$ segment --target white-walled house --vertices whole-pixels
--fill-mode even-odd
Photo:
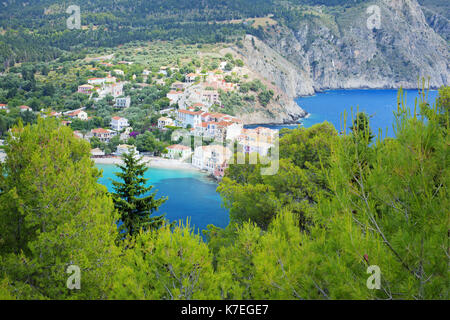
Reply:
[[[131,103],[131,98],[129,97],[119,97],[121,98],[116,98],[114,107],[117,108],[126,108],[130,107]]]
[[[162,117],[158,119],[158,128],[161,129],[165,128],[167,126],[174,126],[175,124],[173,119],[166,117]]]
[[[194,132],[193,132],[195,136],[206,136],[207,128],[207,124],[206,122],[203,122],[196,124],[194,128]]]
[[[106,87],[110,94],[115,98],[116,98],[123,95],[123,83],[118,83],[114,82]]]
[[[198,75],[194,73],[190,73],[186,75],[185,78],[185,79],[187,83],[191,83],[195,82],[195,80]]]
[[[185,146],[177,144],[176,145],[172,145],[166,148],[167,149],[167,153],[165,155],[166,158],[173,159],[177,159],[184,160],[188,158],[192,153],[192,151],[190,147]]]
[[[197,111],[197,112],[181,109],[177,111],[177,126],[179,126],[185,128],[189,125],[193,128],[197,125],[195,124],[201,123],[201,116],[203,112],[201,111]]]
[[[129,126],[128,120],[126,118],[115,116],[117,117],[112,117],[111,124],[111,128],[116,131],[121,131]]]
[[[233,156],[232,150],[220,145],[210,145],[208,146],[201,146],[196,148],[193,155],[192,160],[192,165],[202,170],[206,170],[214,175],[215,170],[221,166]]]
[[[88,120],[88,115],[85,111],[81,110],[75,110],[75,111],[68,113],[67,116],[71,118],[77,118],[84,121]]]
[[[123,154],[127,154],[134,150],[135,154],[138,155],[139,155],[139,151],[137,151],[136,147],[131,145],[121,144],[123,145],[118,145],[115,154],[118,156],[122,156]]]
[[[124,71],[119,69],[115,69],[113,70],[117,75],[124,76],[125,75]]]
[[[20,112],[30,111],[31,112],[33,111],[32,108],[28,107],[30,106],[23,105],[21,106],[19,106]]]
[[[106,78],[92,78],[88,79],[88,84],[91,85],[96,85],[100,86],[104,84],[105,84],[106,80]]]
[[[101,149],[97,148],[93,149],[91,149],[91,155],[94,156],[104,156],[105,154]]]
[[[240,135],[241,135],[243,128],[243,123],[233,122],[231,124],[226,127],[226,132],[225,139],[228,140],[234,140]]]
[[[108,143],[113,136],[115,135],[114,131],[101,128],[96,128],[98,129],[92,129],[90,135],[90,136],[97,137],[100,141]]]
[[[92,93],[94,89],[94,86],[93,86],[89,84],[86,84],[78,86],[78,93],[87,94],[88,94],[88,95]]]
[[[178,102],[183,95],[183,92],[179,91],[171,90],[166,96],[170,101],[170,105],[178,103]]]

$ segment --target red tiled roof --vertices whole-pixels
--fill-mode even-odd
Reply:
[[[177,150],[175,149],[187,150],[191,150],[191,148],[189,148],[189,147],[177,144],[176,145],[172,145],[167,147],[167,149],[173,149]]]
[[[229,126],[233,124],[233,122],[221,121],[222,122],[218,122],[217,125],[220,126],[225,127]]]
[[[90,132],[95,133],[108,133],[111,131],[102,128],[98,128],[96,129],[92,129],[92,131]]]
[[[75,110],[77,111],[73,111],[73,112],[68,115],[70,116],[74,116],[79,114],[82,110]]]
[[[179,110],[178,111],[178,112],[186,114],[195,115],[199,115],[203,113],[202,111],[192,112],[194,111],[185,110],[181,109]]]

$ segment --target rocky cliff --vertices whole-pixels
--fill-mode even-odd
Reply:
[[[266,26],[261,36],[262,42],[252,36],[247,36],[240,47],[235,46],[234,50],[244,56],[247,64],[274,82],[291,97],[312,94],[316,91],[328,89],[377,88],[416,88],[418,77],[429,77],[431,87],[438,87],[448,84],[450,79],[449,64],[449,44],[431,28],[426,19],[421,6],[414,0],[379,0],[346,8],[310,7],[307,15],[295,23]],[[370,5],[376,5],[379,9],[379,25],[374,19],[377,11],[367,11]]]
[[[427,23],[434,29],[434,31],[447,41],[450,41],[450,22],[448,18],[446,17],[445,12],[441,14],[432,9],[426,8],[427,7],[422,7]]]

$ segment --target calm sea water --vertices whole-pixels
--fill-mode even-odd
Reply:
[[[308,118],[300,120],[300,124],[305,127],[310,127],[315,124],[327,121],[333,124],[338,131],[342,131],[341,124],[341,118],[345,110],[347,114],[347,129],[351,124],[351,109],[355,114],[358,107],[360,111],[366,112],[370,117],[370,125],[374,134],[377,134],[380,127],[383,131],[383,136],[387,135],[393,138],[393,129],[394,117],[393,112],[397,110],[397,96],[398,90],[331,90],[308,97],[301,97],[295,100],[302,108],[310,114]],[[404,90],[406,93],[406,104],[414,111],[415,99],[419,97],[418,90]],[[428,100],[431,104],[434,103],[438,93],[437,90],[430,90],[428,94]],[[294,128],[298,125],[264,125],[273,129],[290,128]],[[247,126],[251,128],[256,126]]]
[[[187,170],[171,170],[165,169],[149,168],[144,177],[149,179],[148,184],[154,186],[153,191],[157,191],[157,199],[165,195],[169,198],[159,209],[155,214],[156,216],[166,212],[166,218],[170,221],[177,221],[181,220],[185,222],[189,217],[191,227],[195,227],[195,231],[206,229],[207,225],[211,224],[223,228],[227,226],[229,222],[228,210],[221,206],[221,199],[218,193],[216,192],[217,184],[211,181],[203,174],[199,172]],[[109,191],[113,191],[111,179],[118,181],[119,180],[114,173],[120,171],[115,165],[106,165],[98,164],[97,167],[103,170],[103,177],[99,179],[99,182],[107,187]]]

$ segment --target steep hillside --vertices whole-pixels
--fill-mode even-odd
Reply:
[[[418,2],[422,5],[422,9],[425,15],[428,24],[443,38],[448,41],[450,40],[450,1],[434,0],[419,0]]]
[[[417,76],[430,77],[431,87],[438,87],[448,83],[450,79],[449,66],[450,57],[447,43],[428,25],[420,6],[415,0],[394,0],[390,1],[374,1],[381,9],[381,28],[370,30],[367,26],[367,20],[369,16],[366,12],[368,5],[360,5],[347,9],[310,8],[310,16],[300,19],[297,25],[291,23],[289,27],[282,25],[267,27],[261,34],[263,41],[285,58],[278,60],[298,76],[288,76],[290,83],[286,84],[279,80],[279,85],[292,95],[298,95],[308,93],[311,84],[315,91],[340,88],[380,88],[417,87]],[[244,50],[240,50],[248,59],[252,65],[273,74],[274,80],[283,77],[286,69],[277,67],[280,62],[273,63],[262,57],[268,50],[260,42],[255,46],[250,45],[247,40]]]

